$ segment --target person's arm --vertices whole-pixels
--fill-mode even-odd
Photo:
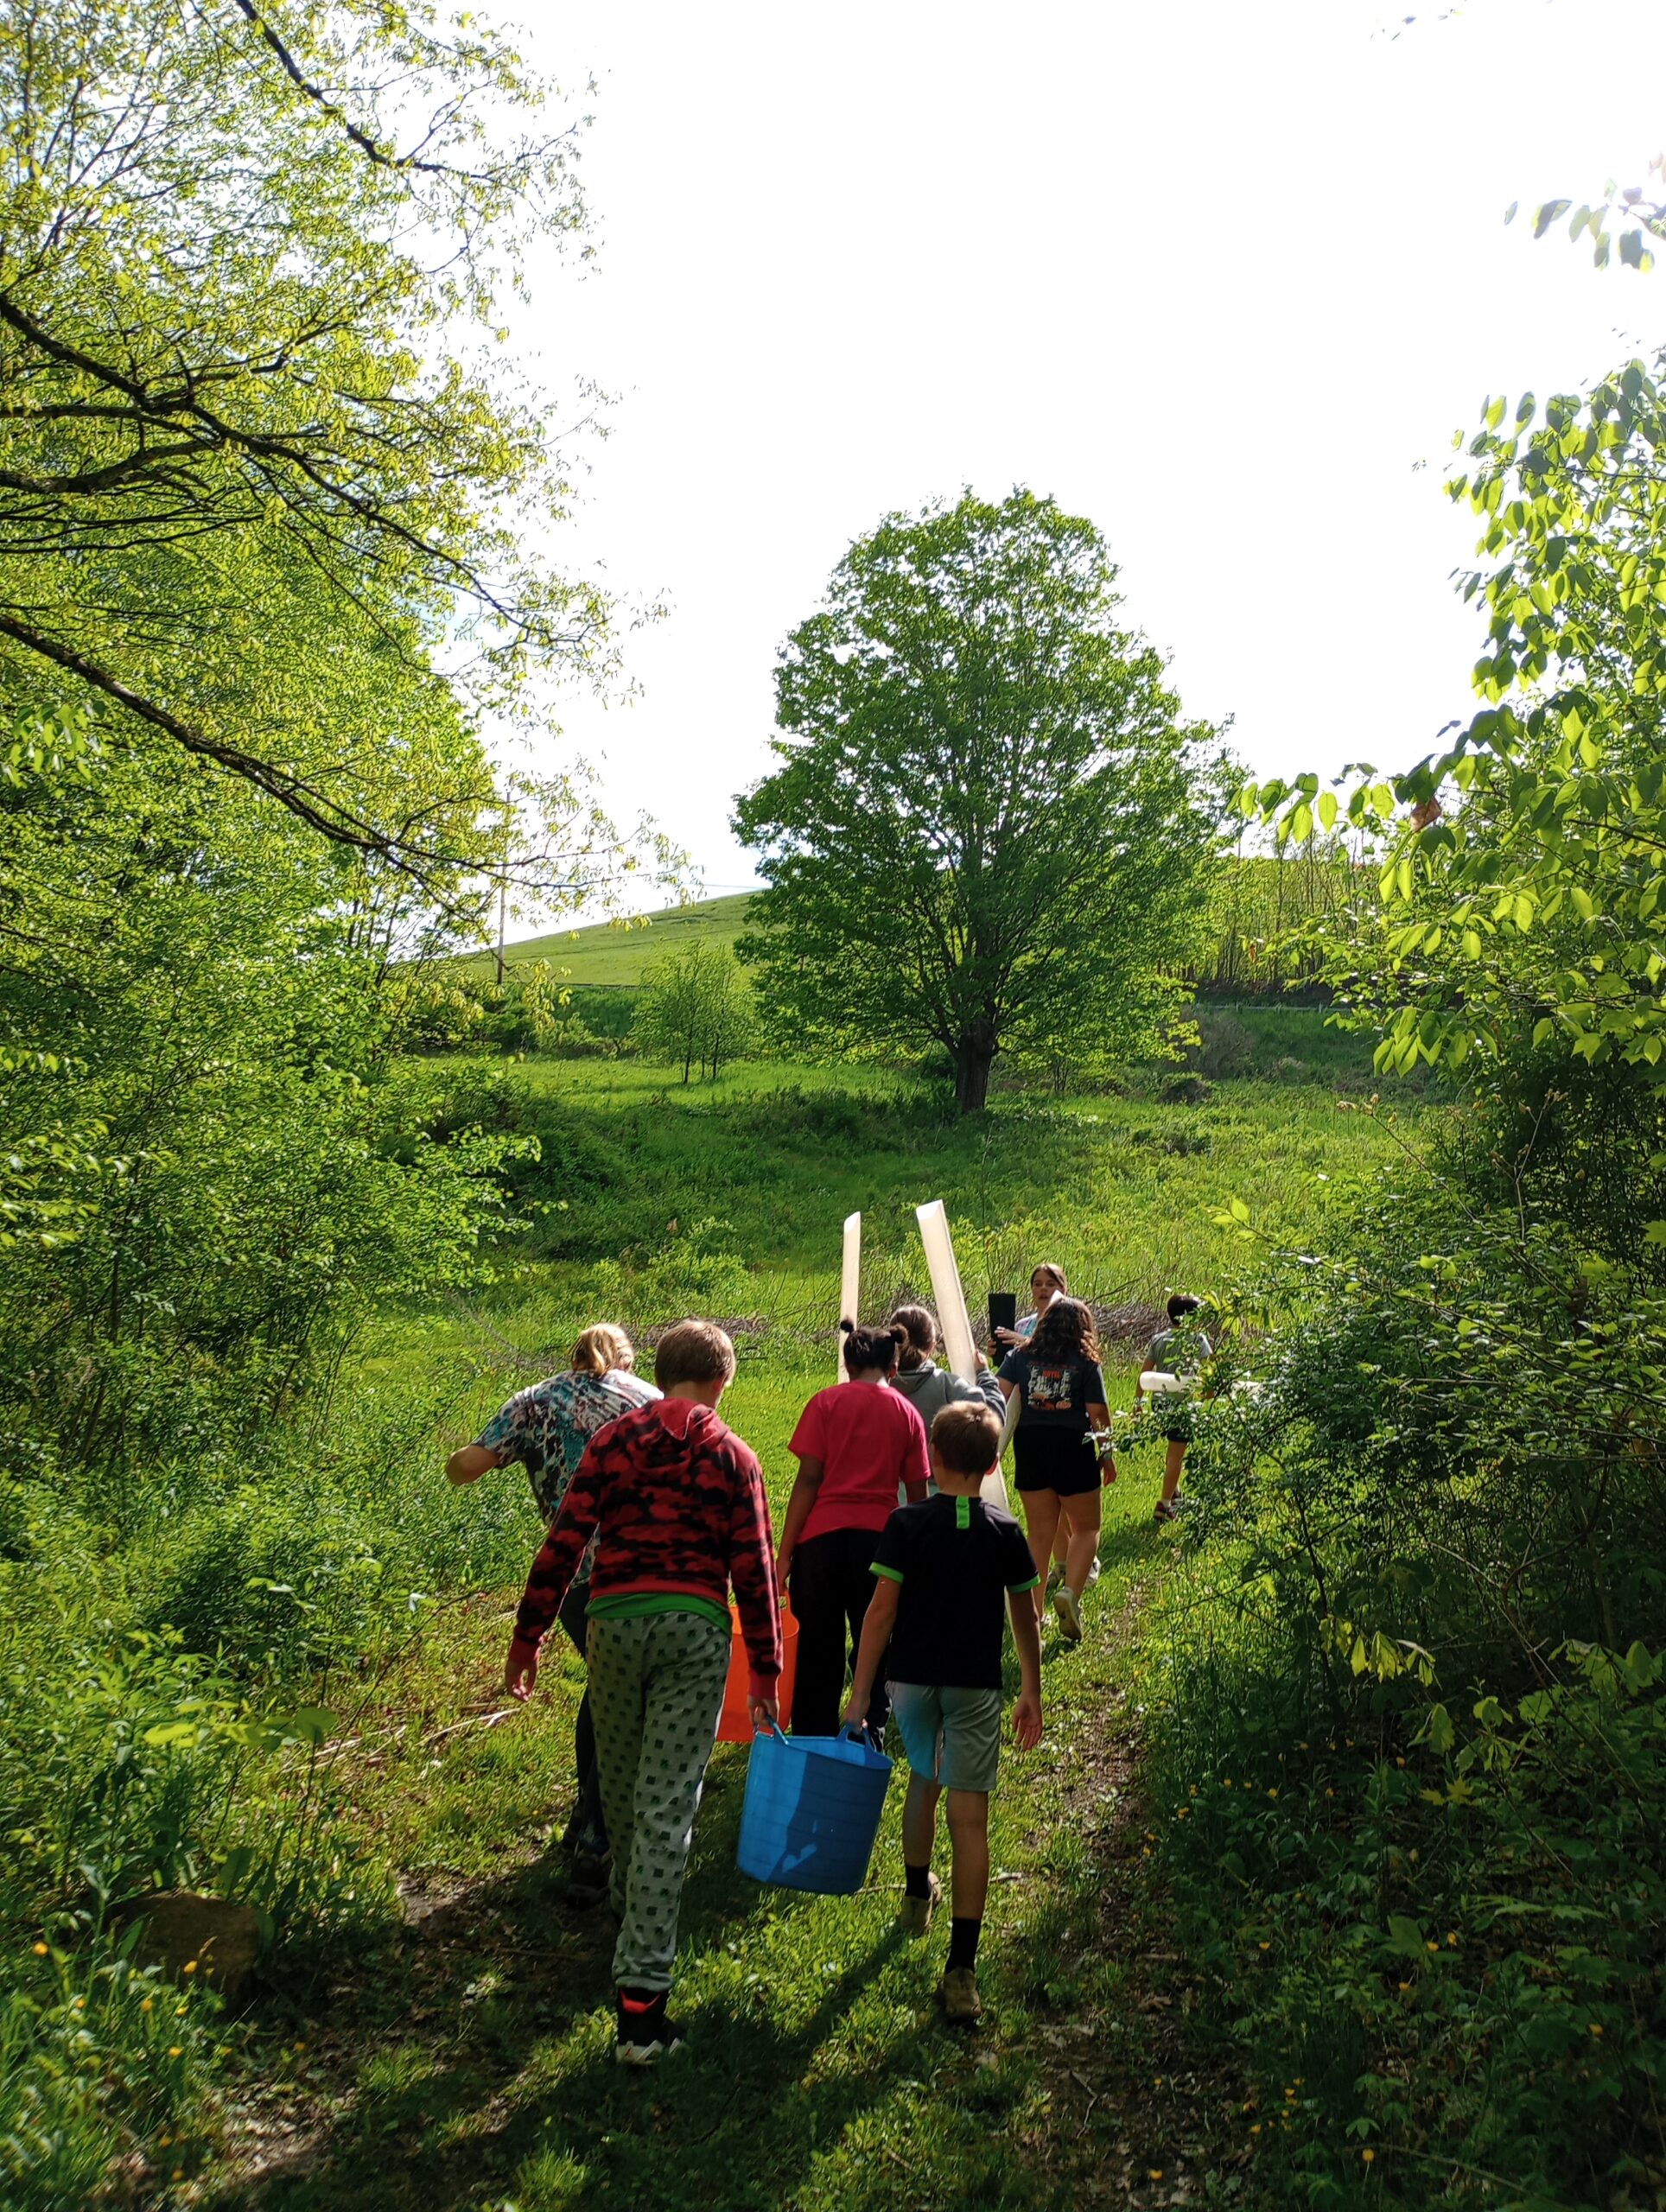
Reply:
[[[779,1586],[785,1588],[799,1535],[811,1510],[824,1475],[824,1464],[819,1457],[807,1456],[800,1458],[798,1472],[788,1501],[776,1564],[776,1575]]]
[[[1148,1395],[1141,1386],[1145,1376],[1155,1371],[1155,1362],[1148,1356],[1140,1371],[1140,1375],[1136,1381],[1135,1398],[1133,1411],[1135,1419],[1142,1416]]]
[[[504,1465],[507,1456],[506,1452],[474,1442],[460,1447],[449,1455],[444,1465],[445,1478],[455,1486],[465,1485],[478,1480],[484,1473]]]
[[[754,1729],[779,1715],[778,1694],[783,1656],[779,1601],[773,1565],[767,1503],[757,1460],[749,1453],[738,1470],[733,1491],[729,1535],[729,1570],[749,1662],[749,1714]]]
[[[874,1680],[893,1632],[900,1601],[900,1584],[892,1572],[875,1565],[876,1586],[866,1612],[854,1672],[852,1688],[843,1717],[846,1726],[861,1728],[865,1723]],[[1030,1608],[1033,1622],[1033,1605]]]
[[[1002,1412],[1015,1391],[1021,1389],[1024,1363],[1015,1357],[1016,1344],[1014,1354],[1010,1354],[997,1371],[995,1380],[1002,1399]]]
[[[518,1611],[503,1675],[504,1688],[523,1701],[531,1694],[537,1680],[539,1646],[561,1605],[599,1518],[602,1484],[601,1459],[593,1440],[569,1484],[560,1510],[532,1564]]]
[[[1021,1691],[1013,1710],[1014,1736],[1022,1750],[1032,1750],[1040,1743],[1043,1727],[1040,1676],[1040,1653],[1039,1624],[1033,1596],[1036,1578],[1033,1577],[1027,1587],[1008,1589],[1008,1599],[1009,1617],[1021,1669]]]
[[[969,1388],[969,1395],[985,1404],[998,1418],[1004,1418],[1006,1395],[996,1376],[981,1364],[980,1370]]]
[[[925,1423],[912,1406],[909,1409],[913,1417],[899,1472],[909,1503],[918,1503],[928,1495],[931,1471],[929,1449]]]

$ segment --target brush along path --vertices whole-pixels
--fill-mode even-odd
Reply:
[[[733,1866],[746,1754],[719,1747],[696,1830],[675,1999],[690,2046],[651,2075],[632,2076],[613,2063],[608,1918],[564,1905],[565,1867],[548,1823],[566,1804],[575,1662],[547,1669],[548,1695],[511,1724],[455,1727],[491,1710],[509,1599],[484,1599],[453,1618],[443,1652],[429,1647],[391,1688],[386,1747],[368,1749],[349,1820],[370,1849],[403,1869],[404,1929],[334,1962],[310,1993],[274,1997],[252,2028],[242,2106],[227,2111],[222,2173],[191,2195],[226,2212],[481,2212],[709,2205],[747,2212],[849,2212],[880,2205],[1052,2208],[1071,2201],[1159,2205],[1198,2202],[1230,2088],[1190,2079],[1178,2054],[1186,1996],[1148,1881],[1126,1685],[1142,1584],[1160,1567],[1169,1541],[1148,1520],[1154,1476],[1144,1470],[1108,1495],[1103,1578],[1087,1602],[1089,1637],[1077,1649],[1046,1638],[1046,1740],[1036,1755],[1008,1754],[992,1819],[993,1889],[980,1967],[987,2021],[970,2039],[943,2028],[933,1999],[947,1926],[913,1945],[895,1934],[901,1790],[893,1789],[868,1891],[855,1899],[802,1899],[748,1883]]]

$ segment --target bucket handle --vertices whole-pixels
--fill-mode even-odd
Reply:
[[[866,1732],[852,1724],[843,1724],[838,1732],[838,1739],[855,1742],[866,1749],[871,1749]],[[784,1743],[788,1740],[776,1719],[766,1718],[756,1727],[755,1735],[773,1735]]]

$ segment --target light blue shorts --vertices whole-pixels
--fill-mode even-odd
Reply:
[[[1002,1693],[995,1688],[944,1687],[901,1682],[890,1684],[893,1708],[912,1774],[951,1789],[989,1793],[995,1787],[1001,1741]]]

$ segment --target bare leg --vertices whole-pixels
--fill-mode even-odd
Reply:
[[[954,1918],[982,1919],[987,1896],[989,1866],[988,1835],[988,1793],[949,1789],[947,1815],[951,1843],[951,1907]]]
[[[905,1866],[930,1866],[934,1847],[937,1815],[941,1787],[911,1773],[905,1803],[902,1825]],[[952,1796],[951,1792],[951,1825],[952,1834]]]
[[[1186,1449],[1186,1442],[1180,1438],[1167,1440],[1161,1495],[1165,1502],[1172,1500],[1179,1490]]]
[[[1046,1618],[1046,1581],[1056,1533],[1060,1524],[1059,1495],[1051,1490],[1023,1491],[1027,1536],[1032,1556],[1039,1580],[1034,1594],[1038,1620]]]
[[[1069,1532],[1065,1577],[1066,1586],[1078,1595],[1085,1590],[1094,1559],[1097,1555],[1101,1523],[1101,1494],[1097,1489],[1063,1498],[1061,1524]]]

